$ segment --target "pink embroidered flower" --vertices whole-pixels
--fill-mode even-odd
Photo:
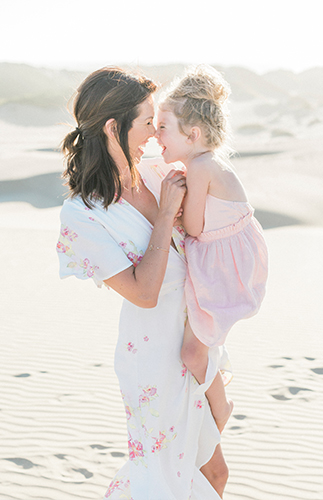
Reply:
[[[174,432],[174,428],[175,429],[173,425],[169,430],[171,431],[169,432]]]
[[[64,245],[62,242],[58,241],[56,248],[58,252],[63,253],[65,253],[69,251],[70,249],[70,247]]]
[[[159,431],[159,438],[152,438],[155,440],[155,444],[153,445],[152,446],[152,453],[155,453],[160,451],[161,449],[166,447],[166,445],[164,443],[166,436],[165,434]]]
[[[117,489],[119,489],[119,488],[122,483],[122,481],[116,480],[114,481],[112,481],[109,486],[104,498],[109,498],[112,493]]]
[[[147,336],[146,336],[142,339],[146,342],[150,341],[149,340],[149,337]]]
[[[142,255],[138,255],[133,253],[134,252],[128,252],[127,256],[129,260],[133,263],[134,267],[135,267],[139,264],[143,257]]]
[[[127,244],[124,242],[120,242],[119,245],[120,246],[123,248],[126,248]]]
[[[141,406],[142,405],[146,404],[150,402],[150,400],[148,396],[144,394],[142,394],[139,397],[139,401]]]
[[[89,217],[89,220],[94,221],[96,220],[92,217]]]
[[[183,378],[186,374],[187,372],[187,367],[182,363],[182,369],[181,374]]]
[[[62,224],[61,229],[61,233],[63,237],[68,239],[68,240],[72,242],[74,239],[78,237],[78,235],[66,226],[64,228]]]
[[[183,459],[184,455],[184,453],[180,453],[182,454],[179,454],[179,458],[180,460]]]
[[[85,274],[89,277],[93,277],[95,270],[100,268],[97,266],[91,266],[88,258],[87,258],[82,261],[81,262],[80,267],[84,269],[84,274]]]
[[[126,417],[128,421],[131,418],[132,414],[132,413],[129,406],[127,404],[125,407]]]
[[[90,208],[86,207],[83,208],[88,211],[90,210]]]
[[[134,347],[134,344],[131,342],[130,341],[127,345],[127,349],[128,351],[132,351]]]
[[[142,443],[137,440],[132,440],[131,436],[128,442],[129,456],[130,460],[135,460],[137,456],[138,457],[143,457],[144,455],[143,447]]]
[[[157,392],[157,391],[156,387],[147,386],[144,390],[143,388],[144,393],[148,395],[149,397],[153,397]]]
[[[183,236],[185,236],[185,232],[183,227],[179,225],[175,226],[175,229]]]
[[[177,473],[178,478],[179,477],[181,477],[181,474],[179,470]]]
[[[196,400],[194,403],[194,407],[198,409],[201,409],[203,405],[202,401],[200,400]]]
[[[139,399],[140,404],[141,406],[147,404],[149,404],[151,400],[152,399],[156,396],[157,392],[157,391],[156,387],[148,386],[145,389],[144,387],[142,394],[140,394]]]

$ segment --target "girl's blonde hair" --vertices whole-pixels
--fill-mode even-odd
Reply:
[[[228,121],[227,99],[231,92],[230,86],[224,79],[220,73],[210,66],[204,65],[199,65],[189,69],[181,80],[176,82],[167,94],[160,105],[161,109],[172,111],[178,119],[180,131],[185,135],[185,126],[200,126],[204,135],[207,146],[212,150],[221,148],[223,156],[228,156],[232,150],[229,145],[231,136]]]

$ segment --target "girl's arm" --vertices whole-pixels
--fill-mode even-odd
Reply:
[[[112,277],[104,281],[109,286],[129,301],[140,307],[147,308],[151,308],[157,305],[158,297],[166,270],[172,234],[174,219],[179,210],[181,204],[186,190],[185,185],[185,178],[181,172],[172,170],[165,178],[162,183],[159,212],[155,222],[148,248],[137,267],[132,266]]]
[[[192,163],[187,170],[186,182],[187,190],[183,206],[184,209],[182,218],[185,229],[189,235],[195,237],[199,236],[203,229],[204,225],[204,217],[206,197],[208,190],[210,179],[209,171],[199,162],[196,164]]]

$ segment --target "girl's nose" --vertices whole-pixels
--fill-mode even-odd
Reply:
[[[159,135],[159,129],[157,129],[159,128],[155,129],[155,133],[154,135],[157,139]]]

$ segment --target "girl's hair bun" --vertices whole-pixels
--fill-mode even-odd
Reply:
[[[231,91],[229,84],[224,79],[220,73],[211,66],[203,65],[199,65],[189,69],[183,79],[178,84],[176,88],[173,92],[174,97],[183,98],[202,99],[211,101],[215,104],[220,105],[224,103],[230,95]]]
[[[228,121],[228,114],[226,102],[231,92],[230,86],[224,79],[220,73],[212,67],[207,65],[197,65],[199,66],[189,68],[183,78],[174,82],[173,86],[170,90],[161,104],[161,108],[166,108],[171,110],[178,119],[180,131],[185,134],[185,127],[190,126],[199,125],[204,133],[205,141],[208,147],[215,149],[222,147],[223,153],[226,147],[228,154],[232,151],[228,145],[230,137]]]

